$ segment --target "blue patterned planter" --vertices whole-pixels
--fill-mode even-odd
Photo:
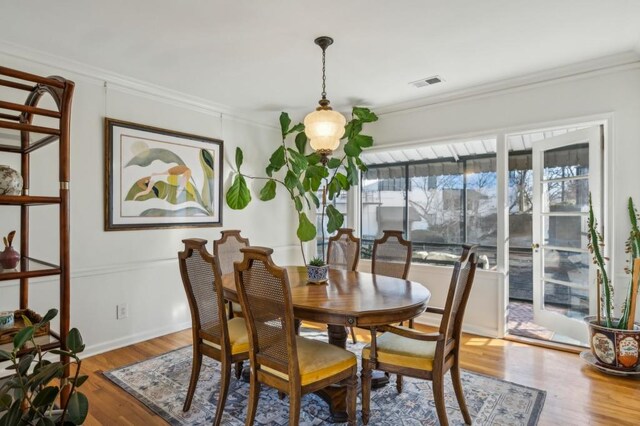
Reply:
[[[328,280],[328,265],[322,266],[317,266],[307,265],[308,281],[312,283],[320,283],[324,282]]]

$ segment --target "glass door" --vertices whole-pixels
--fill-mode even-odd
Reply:
[[[588,250],[587,223],[589,193],[592,193],[595,215],[600,218],[602,138],[601,127],[597,126],[568,133],[539,141],[533,144],[533,277],[533,300],[534,322],[554,332],[583,343],[588,342],[587,329],[582,318],[595,312],[596,299],[595,284],[595,273]]]

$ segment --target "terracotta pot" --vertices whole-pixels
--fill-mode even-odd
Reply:
[[[0,195],[21,195],[23,186],[23,180],[20,174],[15,170],[5,165],[0,165]]]
[[[15,269],[20,259],[20,254],[12,247],[6,247],[4,251],[0,253],[0,264],[3,269]]]
[[[322,266],[317,266],[307,265],[308,281],[314,283],[321,283],[327,281],[328,277],[328,269],[329,269],[328,265]]]
[[[610,328],[596,322],[596,317],[591,316],[585,318],[589,328],[590,341],[591,351],[601,365],[611,368],[623,371],[630,371],[635,370],[640,363],[640,325],[636,323],[633,330],[622,330]]]

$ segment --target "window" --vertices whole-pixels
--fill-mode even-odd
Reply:
[[[408,162],[404,164],[371,166],[362,178],[362,258],[370,258],[373,240],[381,235],[384,229],[402,230],[413,243],[413,262],[450,265],[458,259],[461,245],[466,242],[480,245],[479,251],[483,267],[495,266],[496,260],[497,214],[496,194],[497,190],[495,153],[479,155]]]
[[[367,172],[363,173],[361,183],[362,187],[361,196],[362,213],[361,222],[361,257],[368,260],[371,256],[373,241],[382,236],[383,230],[401,229],[405,231],[406,211],[406,166],[382,166],[380,167],[371,167]]]

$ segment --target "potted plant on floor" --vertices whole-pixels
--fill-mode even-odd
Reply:
[[[589,241],[589,249],[597,268],[598,307],[597,316],[592,316],[585,318],[589,328],[591,350],[600,365],[609,368],[622,371],[635,371],[640,363],[639,349],[640,345],[640,325],[635,322],[635,315],[638,292],[638,283],[640,276],[640,231],[638,227],[638,216],[631,197],[628,201],[628,213],[631,224],[631,231],[626,243],[626,250],[631,256],[631,268],[626,268],[627,273],[630,273],[632,278],[628,288],[619,318],[614,315],[613,287],[607,271],[607,264],[608,260],[602,253],[604,243],[595,218],[590,195],[589,202],[588,233]],[[604,312],[600,306],[604,305]]]
[[[365,124],[377,121],[377,116],[367,108],[353,107],[351,120],[346,124],[343,139],[347,141],[342,155],[336,157],[328,158],[316,152],[307,153],[308,140],[303,123],[292,126],[288,113],[281,113],[280,120],[282,143],[271,155],[265,169],[266,176],[251,176],[242,172],[244,153],[240,148],[236,148],[235,159],[235,174],[232,184],[226,194],[226,203],[233,209],[243,209],[253,200],[246,180],[262,180],[266,181],[259,194],[260,201],[269,201],[275,198],[278,185],[286,191],[298,215],[297,233],[304,263],[308,266],[302,243],[314,240],[317,234],[316,226],[309,220],[308,214],[314,208],[322,208],[321,219],[321,232],[324,241],[324,221],[325,211],[328,218],[327,232],[332,233],[342,226],[345,216],[330,202],[336,199],[342,191],[347,191],[353,186],[359,184],[359,171],[366,171],[367,167],[359,157],[362,152],[373,145],[373,137],[361,133]],[[322,198],[316,195],[322,188]],[[320,257],[324,262],[324,250]]]
[[[26,326],[16,333],[13,339],[13,348],[11,352],[0,350],[0,362],[7,362],[11,364],[5,369],[15,372],[0,385],[0,425],[80,425],[84,422],[88,413],[88,399],[77,389],[87,380],[88,376],[79,374],[82,362],[78,356],[85,348],[80,332],[74,328],[70,330],[66,343],[67,350],[57,350],[43,351],[41,346],[37,343],[35,337],[37,330],[50,322],[59,312],[55,309],[50,309],[40,322],[34,324],[23,315],[23,319]],[[53,362],[47,359],[48,353],[68,356],[71,361],[65,364],[59,361]],[[25,344],[30,345],[35,350],[18,357],[19,352]],[[69,378],[58,382],[63,377],[65,369],[72,370]],[[66,395],[63,405],[57,407],[56,403],[61,395]]]

